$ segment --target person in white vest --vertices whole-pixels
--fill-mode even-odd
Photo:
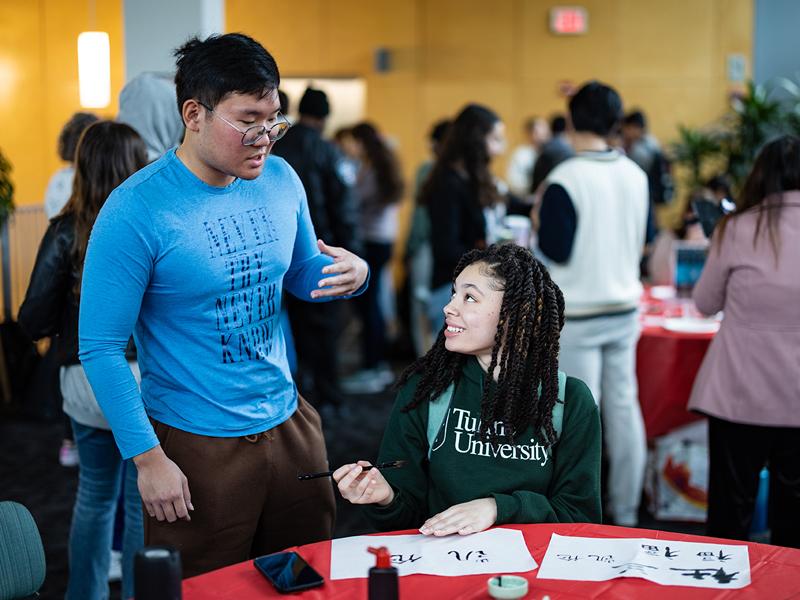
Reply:
[[[576,155],[557,166],[546,179],[540,214],[539,248],[550,262],[549,266],[553,279],[564,292],[566,321],[561,338],[560,369],[586,382],[600,406],[609,461],[609,510],[615,524],[633,526],[637,522],[646,458],[645,432],[638,400],[635,364],[635,350],[640,330],[637,309],[642,289],[639,277],[639,266],[644,246],[649,203],[647,177],[640,167],[606,143],[606,139],[618,129],[622,114],[622,102],[615,89],[594,80],[584,85],[571,99],[569,104]]]

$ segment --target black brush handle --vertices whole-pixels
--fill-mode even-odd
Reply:
[[[389,462],[382,463],[375,465],[370,465],[367,467],[363,467],[365,471],[374,468],[381,470],[382,469],[397,468],[402,466],[404,461],[391,461]],[[332,469],[331,471],[307,474],[302,474],[298,476],[298,479],[302,481],[315,479],[332,476],[334,472]]]

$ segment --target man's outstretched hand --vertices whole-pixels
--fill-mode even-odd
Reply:
[[[319,289],[312,291],[311,298],[335,297],[350,295],[357,291],[365,283],[369,270],[367,264],[364,260],[344,248],[329,246],[321,240],[317,241],[320,252],[333,258],[334,264],[324,267],[321,272],[326,276],[318,282]]]

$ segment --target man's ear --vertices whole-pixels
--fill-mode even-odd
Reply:
[[[199,131],[199,121],[203,118],[205,110],[195,99],[189,99],[184,102],[182,109],[182,116],[186,129],[195,132]]]

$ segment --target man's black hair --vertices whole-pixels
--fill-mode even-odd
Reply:
[[[623,122],[624,125],[630,125],[638,127],[642,129],[646,129],[647,125],[647,121],[644,113],[640,110],[634,110],[625,115]]]
[[[281,80],[275,60],[263,46],[251,37],[238,33],[221,35],[213,35],[204,40],[194,37],[174,51],[177,69],[175,79],[178,109],[182,114],[182,107],[187,100],[194,98],[212,109],[230,93],[249,94],[264,97],[277,88]]]
[[[550,127],[552,135],[555,136],[560,134],[566,131],[567,125],[566,117],[560,114],[556,114],[551,117],[550,123]]]
[[[586,84],[570,99],[569,110],[574,130],[578,132],[590,132],[602,137],[606,137],[617,129],[623,114],[623,108],[622,101],[619,95],[613,88],[596,81],[591,81]]]

